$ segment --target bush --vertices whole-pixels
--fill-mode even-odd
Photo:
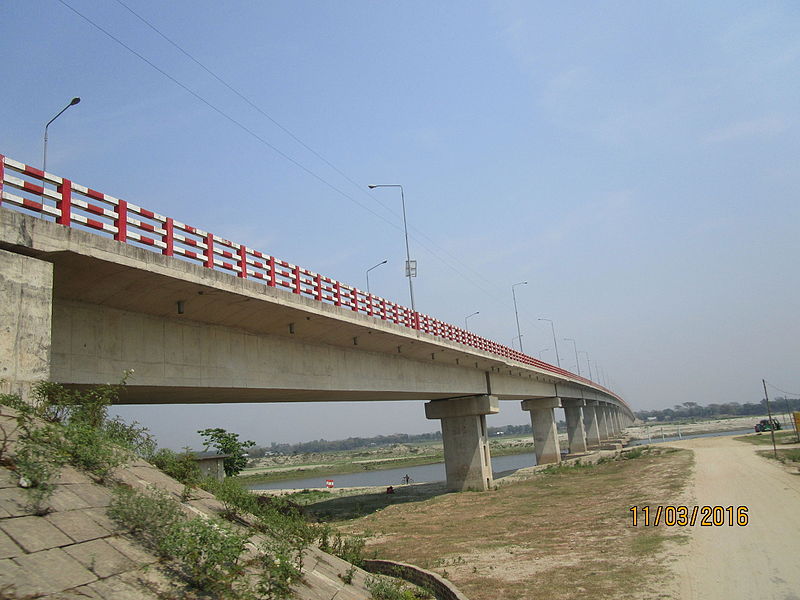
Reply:
[[[166,474],[187,486],[194,486],[198,485],[201,479],[201,473],[198,465],[194,458],[194,454],[190,452],[177,453],[168,449],[160,449],[150,458],[150,462]]]
[[[366,584],[373,600],[413,600],[433,598],[431,594],[422,589],[399,580],[386,577],[371,577],[367,580]]]
[[[222,521],[199,517],[186,521],[175,522],[169,529],[167,535],[160,540],[160,553],[176,562],[176,568],[190,584],[205,592],[222,593],[232,589],[237,579],[244,572],[240,563],[249,535],[235,531]]]
[[[167,492],[160,490],[151,490],[147,492],[138,492],[122,487],[114,488],[111,502],[107,510],[109,516],[142,540],[145,545],[156,552],[161,552],[161,540],[166,537],[174,524],[185,518],[180,508]]]
[[[67,454],[69,463],[93,474],[103,481],[107,479],[114,469],[124,463],[128,457],[127,453],[110,439],[104,430],[96,428],[85,422],[75,420],[69,422],[64,428],[64,450]]]
[[[67,457],[63,451],[63,441],[61,428],[51,423],[37,427],[20,416],[20,428],[21,434],[16,448],[15,463],[17,473],[23,481],[29,500],[31,510],[36,514],[40,515],[46,513],[45,503],[55,491],[54,481],[58,476],[61,469],[67,461]]]

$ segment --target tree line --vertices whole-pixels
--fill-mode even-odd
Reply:
[[[284,455],[343,451],[400,444],[410,444],[435,441],[439,441],[443,438],[440,430],[434,432],[415,434],[394,434],[369,437],[351,437],[340,440],[328,440],[322,439],[292,444],[272,442],[269,446],[254,446],[247,450],[249,458],[258,458],[278,454]],[[491,437],[496,437],[500,434],[507,436],[531,434],[531,426],[527,425],[509,425],[497,427],[487,427],[487,434]]]
[[[755,416],[767,414],[766,399],[756,403],[712,403],[705,405],[701,405],[695,402],[686,402],[674,405],[674,407],[660,410],[651,410],[635,411],[635,415],[642,420],[647,420],[654,417],[656,421],[668,421],[689,418],[716,418],[736,416]],[[800,411],[800,398],[775,397],[770,403],[773,414],[781,414],[787,411]]]

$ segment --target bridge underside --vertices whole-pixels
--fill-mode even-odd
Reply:
[[[527,400],[534,428],[548,446],[541,460],[557,460],[561,452],[553,446],[554,408],[562,408],[561,399],[576,400],[570,406],[571,446],[579,448],[611,438],[633,415],[623,402],[597,388],[422,332],[320,302],[92,234],[0,209],[0,318],[11,326],[0,333],[1,379],[7,379],[6,390],[23,392],[38,380],[49,379],[77,388],[118,381],[125,370],[134,370],[121,402],[128,404],[424,400],[437,407],[428,417],[442,420],[447,456],[469,457],[463,469],[453,467],[451,487],[486,489],[492,482],[485,433],[485,415],[496,411],[497,400]]]

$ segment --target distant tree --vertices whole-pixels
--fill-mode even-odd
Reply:
[[[221,428],[208,428],[197,432],[204,438],[205,451],[208,451],[212,446],[221,454],[225,454],[230,455],[223,460],[224,469],[227,476],[233,476],[238,474],[247,464],[247,449],[255,445],[254,441],[239,441],[239,434],[228,432]]]

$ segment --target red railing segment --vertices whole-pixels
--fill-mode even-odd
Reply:
[[[243,278],[253,277],[271,287],[280,286],[293,293],[361,313],[528,365],[590,385],[605,392],[623,402],[616,394],[590,380],[424,314],[412,311],[406,307],[257,251],[135,205],[0,155],[0,205],[45,218],[51,218],[61,225],[83,227],[121,242],[155,249],[165,255],[174,256]],[[23,192],[23,196],[10,193],[9,188]],[[10,175],[12,171],[29,178],[24,179]]]

